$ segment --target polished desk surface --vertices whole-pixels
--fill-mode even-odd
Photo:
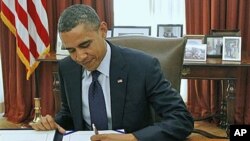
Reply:
[[[184,61],[183,66],[182,74],[182,78],[193,79],[197,78],[198,79],[218,79],[235,78],[239,77],[239,72],[246,68],[250,66],[250,60],[234,61],[224,61],[220,59],[222,58],[206,58],[208,59],[204,62],[198,62]]]
[[[202,61],[198,62],[197,60],[197,62],[191,61],[184,61],[183,65],[186,66],[190,65],[195,66],[250,66],[250,60],[246,60],[244,59],[241,61],[225,61],[220,58],[207,58],[207,60],[203,62]]]

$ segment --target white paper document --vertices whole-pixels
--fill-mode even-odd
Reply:
[[[27,130],[0,130],[0,141],[53,141],[55,134],[55,130],[49,131],[43,131]]]
[[[78,132],[74,132],[63,136],[63,140],[61,141],[91,141],[90,138],[90,137],[94,135],[94,131],[76,131]],[[106,134],[113,133],[120,134],[122,133],[112,130],[104,130],[102,131],[98,131],[100,135],[101,134]]]

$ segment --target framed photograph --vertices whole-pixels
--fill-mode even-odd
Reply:
[[[184,61],[206,61],[206,51],[207,49],[206,44],[190,44],[186,45],[184,57]]]
[[[188,44],[203,44],[204,43],[204,39],[205,35],[184,35],[184,36],[187,40],[186,46]]]
[[[232,30],[224,29],[211,29],[210,31],[210,35],[214,35],[227,36],[240,36],[241,34],[240,30],[238,29],[230,29]]]
[[[158,24],[157,27],[157,35],[158,37],[173,38],[178,38],[183,36],[183,25],[181,24]]]
[[[223,45],[224,43],[223,49],[222,60],[235,61],[241,61],[241,37],[223,37]]]
[[[215,35],[206,35],[205,38],[205,44],[207,44],[207,56],[210,57],[220,57],[222,56],[223,42],[223,36]]]
[[[108,30],[107,33],[107,37],[106,35],[107,38],[112,37],[112,30]]]
[[[151,27],[149,26],[114,26],[112,30],[112,37],[119,36],[135,35],[150,36],[151,34]]]
[[[59,31],[57,34],[56,50],[56,54],[59,55],[63,55],[68,56],[69,54],[68,50],[64,49],[63,50],[62,43],[62,42],[59,35]]]

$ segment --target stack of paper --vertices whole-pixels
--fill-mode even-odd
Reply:
[[[53,141],[55,134],[55,130],[49,131],[43,131],[27,130],[0,130],[0,141]]]
[[[91,141],[90,138],[90,137],[94,135],[94,131],[76,131],[78,132],[73,132],[69,134],[63,136],[63,141]],[[104,131],[98,131],[100,135],[101,134],[106,134],[113,133],[120,134],[122,133],[112,130],[106,130]]]

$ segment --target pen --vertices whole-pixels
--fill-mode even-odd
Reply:
[[[76,131],[71,131],[64,133],[63,136],[64,136],[74,133]]]
[[[124,129],[116,129],[118,130],[113,130],[119,133],[125,134],[125,133]]]
[[[99,134],[97,129],[96,128],[94,124],[92,124],[93,132],[94,130],[95,135],[98,135]]]

